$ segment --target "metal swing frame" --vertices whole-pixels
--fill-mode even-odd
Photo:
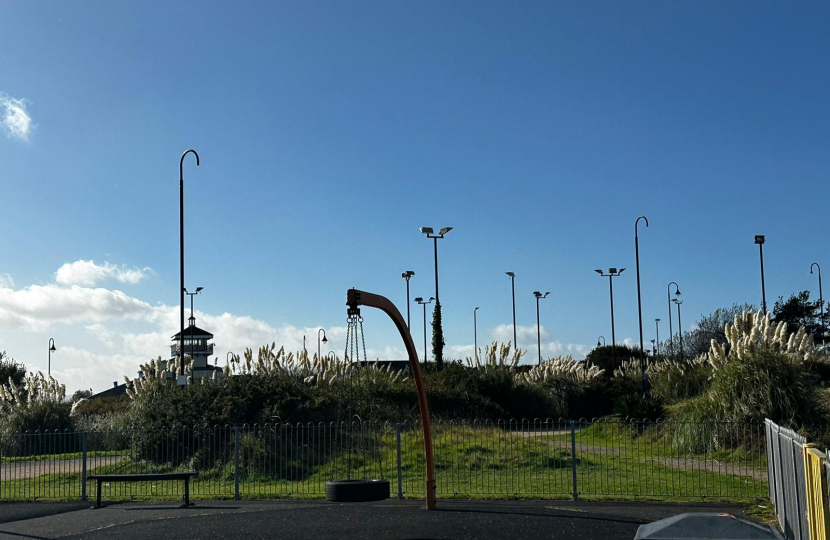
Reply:
[[[432,510],[436,509],[436,486],[428,404],[419,362],[415,346],[408,328],[404,319],[394,304],[386,298],[382,296],[352,288],[347,291],[347,305],[350,311],[357,310],[362,306],[380,309],[392,319],[404,342],[407,351],[411,373],[416,385],[423,434],[426,468],[426,510]]]

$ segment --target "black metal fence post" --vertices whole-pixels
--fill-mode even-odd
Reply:
[[[400,423],[396,423],[395,427],[396,429],[397,463],[397,474],[398,496],[398,500],[403,500],[402,471],[402,462],[401,439],[401,427]]]
[[[571,430],[571,451],[572,471],[573,493],[573,500],[578,500],[577,472],[577,458],[576,454],[575,429],[575,422],[571,420],[570,424]]]
[[[234,474],[235,494],[234,496],[235,500],[240,500],[239,475],[240,472],[239,467],[239,428],[235,424],[234,429]]]
[[[81,499],[83,502],[87,502],[87,432],[82,432],[82,482],[81,489],[82,487]]]

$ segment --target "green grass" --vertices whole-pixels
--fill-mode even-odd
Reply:
[[[576,452],[576,478],[580,499],[748,500],[765,498],[768,492],[761,458],[750,459],[746,450],[736,449],[724,456],[734,467],[728,470],[713,466],[690,468],[690,463],[708,463],[712,456],[683,455],[659,443],[659,435],[645,433],[635,434],[599,425],[579,432],[576,443],[586,445]],[[438,498],[571,498],[573,493],[573,470],[569,435],[508,433],[496,427],[454,426],[435,426],[433,438]],[[349,454],[334,453],[314,440],[296,448],[288,457],[250,438],[241,445],[240,493],[243,498],[324,497],[325,480],[349,477]],[[234,496],[233,461],[226,459],[198,467],[190,465],[154,464],[125,457],[121,462],[96,468],[93,473],[159,472],[197,468],[200,474],[190,485],[193,498],[229,498]],[[79,474],[51,474],[32,478],[0,482],[0,499],[79,499],[81,484]],[[397,492],[395,433],[389,430],[376,438],[372,453],[351,455],[351,477],[364,477],[391,479],[393,497]],[[424,461],[422,439],[416,430],[402,433],[402,484],[405,497],[424,497]],[[103,486],[103,497],[108,500],[182,497],[182,482],[145,482],[133,484],[112,484]],[[95,496],[95,483],[89,482],[88,497]],[[745,452],[747,467],[736,467]]]

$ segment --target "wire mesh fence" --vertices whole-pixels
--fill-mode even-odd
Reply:
[[[21,434],[0,438],[0,500],[81,499],[94,497],[95,484],[86,481],[87,475],[180,472],[197,472],[190,489],[193,498],[315,498],[324,496],[326,480],[353,478],[381,478],[390,480],[393,498],[424,498],[425,459],[420,423],[367,422],[277,424],[186,428]],[[768,496],[764,424],[539,420],[511,421],[439,421],[432,424],[438,498],[573,498],[588,497],[680,499],[754,499]],[[180,498],[181,482],[103,483],[103,496],[108,499]]]

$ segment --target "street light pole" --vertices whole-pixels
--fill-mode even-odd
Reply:
[[[678,328],[679,343],[680,349],[680,354],[682,360],[684,357],[682,335],[681,312],[680,305],[684,302],[676,298],[672,300],[677,306]]]
[[[646,216],[639,216],[635,222],[635,248],[636,264],[637,286],[638,306],[639,328],[640,346],[641,354],[645,354],[644,348],[643,333],[641,298],[640,271],[639,258],[638,224],[641,219],[645,220],[646,227],[649,228],[649,223]],[[645,386],[645,381],[642,382]],[[641,365],[643,361],[641,360]]]
[[[183,171],[183,162],[186,156],[191,153],[196,157],[196,165],[199,166],[199,157],[197,151],[190,149],[183,153],[180,159],[180,338],[178,354],[179,356],[179,374],[184,376],[184,356],[183,352],[184,324],[184,304],[185,284],[184,249],[184,194]]]
[[[511,281],[512,295],[512,303],[513,325],[513,330],[514,338],[513,343],[514,351],[518,349],[517,337],[516,320],[515,297],[515,276],[514,272],[505,272],[509,277]]]
[[[547,292],[543,295],[538,290],[533,293],[536,298],[537,318],[537,338],[538,360],[538,365],[541,365],[541,357],[540,330],[540,317],[539,300],[547,297],[551,292]]]
[[[825,340],[825,323],[824,308],[822,287],[821,272],[820,266],[817,262],[813,262],[810,268],[810,273],[813,274],[813,266],[816,266],[818,269],[818,277],[820,300],[821,318],[822,340],[823,344]]]
[[[322,332],[322,343],[327,343],[328,341],[326,337],[325,331],[322,327],[318,331],[318,354],[317,358],[319,362],[320,361],[322,357],[321,356],[321,347],[320,332]]]
[[[604,346],[606,346],[606,342],[605,337],[601,335],[602,336],[599,336],[597,343],[597,347]],[[602,340],[602,343],[599,341]]]
[[[422,297],[416,297],[414,301],[419,304],[423,305],[423,320],[424,342],[424,351],[425,349],[424,358],[424,363],[428,362],[427,361],[427,355],[428,351],[427,346],[427,340],[426,309],[426,305],[431,303],[436,298],[430,297],[429,301],[424,301]]]
[[[55,351],[56,351],[53,338],[49,338],[48,357],[48,377],[51,378],[51,353]]]
[[[193,305],[193,297],[198,294],[203,290],[203,287],[197,287],[194,293],[190,293],[184,288],[184,293],[190,297],[191,310],[190,322],[191,320],[194,327],[195,325],[195,321]],[[194,343],[193,330],[191,330],[191,362],[195,361],[194,360]],[[181,333],[180,338],[183,347],[184,341],[184,335]],[[182,370],[182,376],[184,373]]]
[[[594,270],[602,277],[608,277],[609,279],[610,300],[611,312],[612,345],[612,359],[615,364],[616,358],[616,351],[615,332],[614,315],[613,292],[613,277],[619,277],[625,269],[609,268],[608,273],[604,273],[601,269]]]
[[[414,271],[409,270],[402,273],[402,278],[406,280],[407,299],[406,303],[407,307],[407,327],[411,332],[410,319],[410,286],[409,282],[411,278],[415,275]]]
[[[765,242],[765,235],[755,235],[755,244],[759,245],[760,257],[761,282],[762,286],[762,301],[763,311],[765,315],[767,312],[767,307],[765,293],[764,263],[763,254],[763,246]]]
[[[659,343],[660,345],[659,336],[659,322],[662,320],[658,318],[655,319],[656,329],[656,344],[657,342],[656,348],[656,352],[659,356],[660,353],[659,350]]]
[[[438,235],[434,234],[434,230],[430,227],[421,227],[420,230],[427,238],[434,240],[435,283],[435,298],[436,308],[440,315],[441,306],[439,292],[438,265],[438,261],[437,240],[443,238],[447,233],[453,229],[452,227],[444,227],[440,229]],[[439,369],[443,364],[443,352],[442,347],[440,347],[435,359]],[[436,329],[437,337],[439,344],[443,344],[443,333],[442,324],[439,324]]]
[[[667,287],[667,300],[669,320],[670,330],[670,355],[674,356],[673,341],[672,315],[671,304],[671,295],[670,288],[673,283],[676,288],[675,296],[679,297],[681,295],[678,284],[675,282],[670,282]]]
[[[477,307],[474,310],[474,356],[476,361],[478,361],[477,335],[477,311],[481,308]]]

